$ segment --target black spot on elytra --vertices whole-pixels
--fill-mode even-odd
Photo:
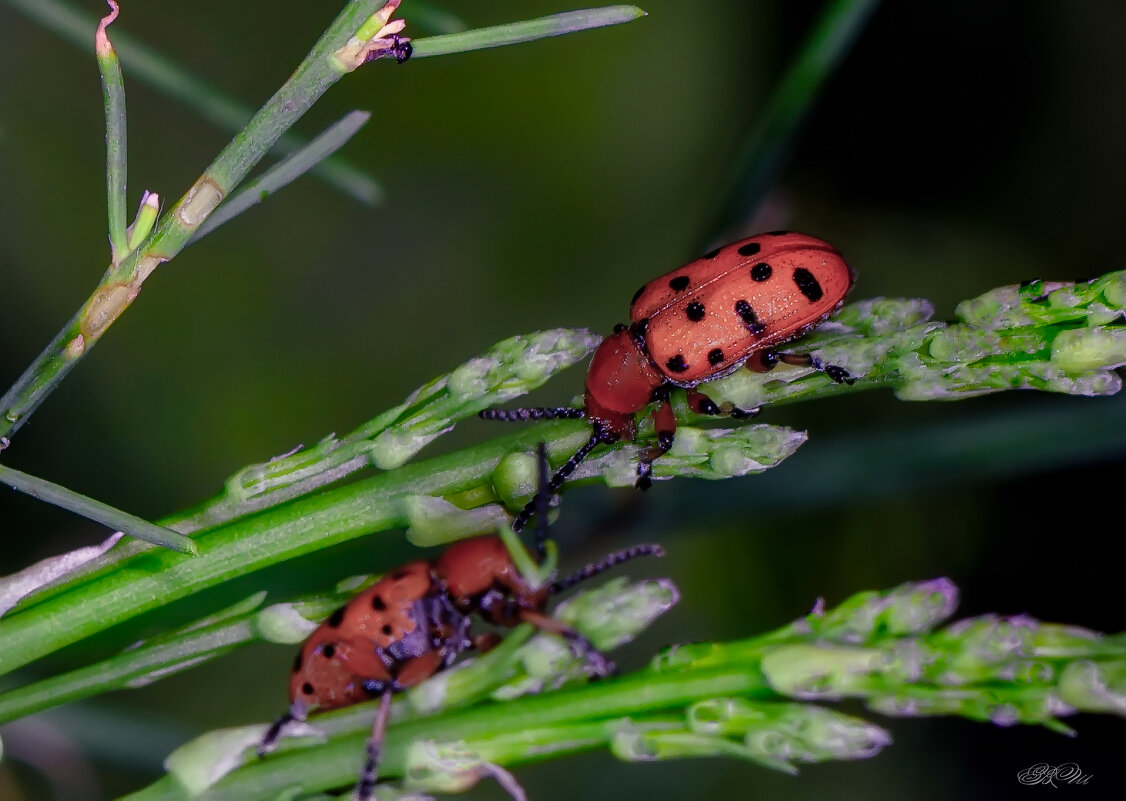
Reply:
[[[770,231],[767,235],[772,236],[784,236],[789,234],[791,232],[784,230],[778,230],[774,231]]]
[[[751,256],[759,253],[761,249],[761,245],[756,242],[750,242],[739,247],[737,252],[742,256]]]
[[[735,312],[752,333],[758,334],[765,330],[765,325],[758,321],[757,314],[746,299],[739,299],[735,305]]]
[[[393,628],[390,624],[386,624],[382,626],[381,630],[384,635],[391,636],[393,632]]]
[[[679,354],[667,360],[666,365],[669,370],[676,373],[684,372],[688,369],[688,365],[683,356]]]
[[[347,608],[343,606],[333,612],[327,620],[326,622],[330,627],[335,628],[342,624],[346,609]]]
[[[722,246],[714,249],[703,255],[703,259],[712,259],[716,258],[723,249]]]
[[[631,304],[636,303],[639,298],[646,288],[647,284],[641,286],[634,294],[631,300]]]
[[[386,610],[387,606],[385,600],[378,594],[373,596],[372,601],[372,606],[373,610],[380,611]]]
[[[308,682],[303,684],[302,688],[303,694],[310,695],[314,694],[314,688],[312,684]]]
[[[330,643],[323,646],[322,653],[325,658],[331,659],[335,655],[336,649],[334,644]]]
[[[713,366],[717,365],[724,361],[724,354],[722,350],[718,348],[715,348],[710,351],[708,355],[708,361]]]
[[[613,332],[616,334],[626,330],[627,326],[623,324],[619,323],[614,325]]]
[[[772,274],[772,267],[767,263],[761,262],[754,265],[751,270],[751,276],[754,281],[761,282],[768,280]]]
[[[689,320],[696,322],[701,321],[705,315],[705,308],[703,304],[697,301],[692,301],[686,308],[686,314]]]
[[[675,291],[682,291],[688,287],[690,280],[688,276],[682,275],[681,276],[677,276],[669,280],[669,287]]]
[[[823,296],[823,290],[816,278],[811,272],[804,268],[795,268],[793,275],[793,279],[800,292],[811,302],[819,301]]]

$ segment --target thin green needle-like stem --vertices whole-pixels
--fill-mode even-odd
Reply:
[[[705,234],[705,240],[724,241],[739,235],[741,225],[747,221],[784,168],[788,154],[796,142],[796,134],[818,98],[821,90],[837,69],[866,25],[879,0],[829,0],[786,73],[773,92],[745,141],[730,173],[733,177],[726,200],[720,207],[720,217]]]
[[[370,112],[352,111],[312,140],[309,144],[296,151],[258,177],[247,182],[234,196],[223,202],[213,214],[201,225],[192,238],[193,243],[209,233],[265,199],[313,168],[349,141],[367,122],[371,116]]]
[[[583,30],[628,22],[644,16],[646,12],[635,6],[622,5],[603,8],[563,13],[526,21],[430,37],[414,41],[413,59],[482,49],[526,42],[547,37],[562,35]]]
[[[191,539],[169,529],[153,524],[103,503],[87,497],[61,486],[0,464],[0,482],[31,496],[81,515],[89,519],[107,526],[116,531],[121,531],[135,538],[185,554],[196,554],[196,547]]]
[[[95,52],[103,89],[106,126],[107,203],[108,231],[114,265],[128,254],[126,206],[127,202],[127,136],[126,111],[123,78],[117,55],[107,34],[108,26],[117,18],[119,11],[117,4],[110,0],[111,13],[104,18],[99,25],[95,37]]]

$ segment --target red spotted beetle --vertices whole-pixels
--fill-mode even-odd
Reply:
[[[590,438],[552,477],[548,485],[554,493],[594,447],[636,437],[635,415],[654,402],[657,445],[643,452],[638,465],[637,487],[649,487],[652,461],[671,449],[677,425],[668,396],[672,387],[686,388],[690,408],[702,415],[728,414],[739,419],[755,415],[758,410],[722,409],[696,387],[745,366],[754,371],[769,371],[779,362],[819,368],[835,381],[853,383],[849,373],[839,366],[825,364],[809,354],[777,353],[776,348],[810,331],[839,309],[856,276],[835,247],[820,239],[800,233],[778,231],[757,235],[713,250],[701,258],[643,285],[632,298],[629,326],[620,324],[596,349],[587,372],[584,408],[485,409],[482,418],[503,421],[561,418],[589,418],[594,429]],[[531,502],[517,516],[513,526],[518,531],[532,516]]]

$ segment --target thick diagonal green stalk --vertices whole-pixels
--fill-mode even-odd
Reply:
[[[200,555],[194,558],[168,551],[144,551],[98,577],[98,581],[55,596],[29,611],[4,618],[0,626],[0,673],[6,673],[60,647],[134,616],[223,581],[299,555],[369,533],[407,525],[408,518],[398,499],[407,494],[443,495],[468,490],[485,483],[503,456],[512,451],[533,450],[546,433],[542,430],[524,429],[480,447],[421,462],[320,494],[302,498],[200,534],[194,539]],[[569,430],[573,436],[561,440],[577,445],[585,435],[581,421],[559,421],[548,434],[554,438]]]
[[[597,337],[588,331],[557,329],[502,341],[486,352],[414,391],[403,403],[380,414],[343,436],[329,435],[310,448],[302,448],[259,464],[248,465],[226,480],[223,494],[194,508],[160,521],[163,526],[187,535],[310,493],[365,468],[392,469],[406,462],[437,437],[451,430],[456,422],[490,406],[505,403],[542,385],[554,374],[588,355],[597,343]],[[71,575],[68,584],[89,579],[93,573],[113,570],[115,565],[145,550],[125,542],[103,557],[87,561],[79,571],[68,565]],[[458,498],[463,509],[497,500],[492,488],[485,488],[474,498]],[[40,599],[62,590],[58,585],[37,589]],[[26,584],[18,592],[26,596]],[[0,600],[4,582],[0,578]]]

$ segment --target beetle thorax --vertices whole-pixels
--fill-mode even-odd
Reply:
[[[519,621],[520,611],[542,611],[546,606],[548,591],[546,586],[537,590],[529,586],[517,568],[502,540],[494,535],[465,540],[454,544],[434,563],[434,574],[444,585],[450,597],[459,610],[466,614],[477,612],[488,621],[500,626],[515,626]]]
[[[617,435],[626,438],[633,438],[633,415],[652,402],[654,391],[665,383],[665,379],[652,366],[636,333],[628,328],[609,336],[600,344],[591,361],[586,380],[586,410],[589,416]]]

